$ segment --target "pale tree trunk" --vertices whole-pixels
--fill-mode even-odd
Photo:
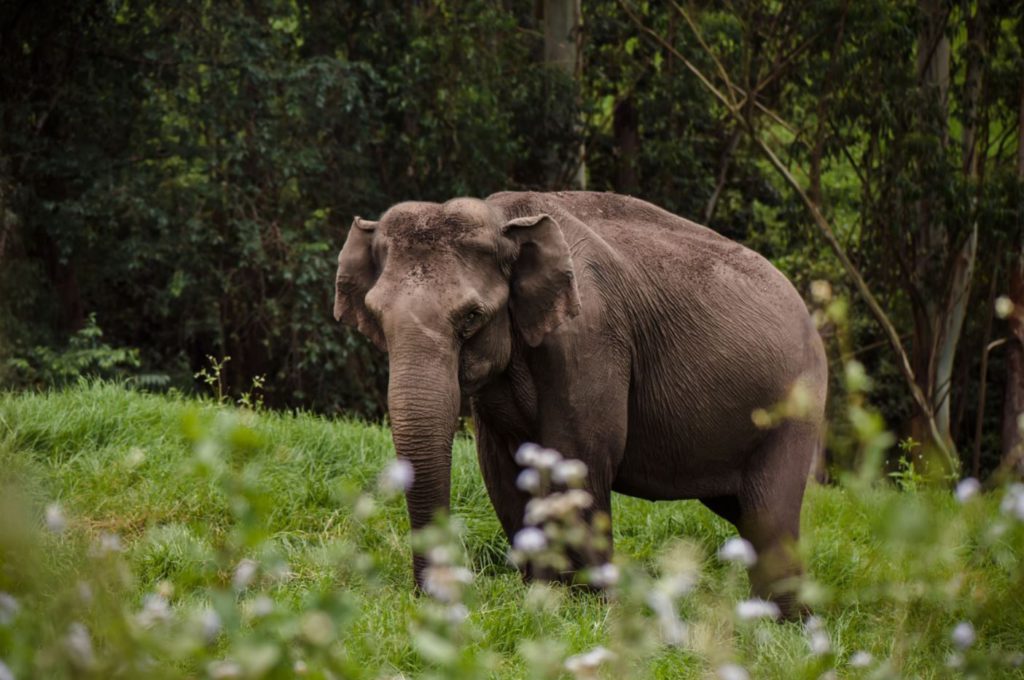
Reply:
[[[927,292],[915,306],[914,367],[918,383],[932,405],[936,427],[947,448],[953,449],[951,433],[951,392],[955,360],[970,297],[978,246],[978,224],[973,220],[961,244],[950,243],[951,225],[945,224],[937,197],[926,195],[918,204],[920,243],[916,255],[917,279],[925,291],[942,281],[949,280],[943,296],[929,299]],[[931,98],[932,108],[926,112],[921,125],[938,127],[942,153],[948,146],[948,97],[950,78],[950,44],[946,32],[948,13],[942,0],[920,0],[919,6],[925,18],[918,40],[917,68],[924,92]],[[982,86],[984,38],[984,3],[980,2],[971,23],[970,38],[973,44],[967,72],[967,113],[963,142],[963,170],[970,179],[976,179],[979,163],[976,147],[978,102]],[[923,422],[914,426],[915,433],[926,432]]]
[[[580,0],[543,0],[544,60],[546,64],[562,71],[575,82],[579,82],[581,66],[580,56],[581,24],[581,11]],[[579,162],[572,179],[573,188],[586,189],[585,146],[581,141],[579,152]],[[551,159],[551,166],[557,175],[564,159]]]
[[[948,235],[938,210],[936,197],[925,194],[917,203],[918,241],[914,256],[915,278],[924,294],[912,297],[914,328],[912,351],[912,362],[917,383],[931,405],[937,430],[947,446],[951,445],[948,388],[960,327],[950,317],[951,308],[964,279],[970,280],[964,265],[973,265],[973,252],[964,253],[970,257],[958,258],[958,277],[949,288],[945,301],[927,292],[940,279],[948,245]],[[922,90],[929,104],[922,111],[918,124],[924,129],[938,128],[940,153],[944,152],[948,142],[947,120],[950,59],[950,43],[945,34],[947,16],[941,0],[919,0],[918,7],[924,19],[918,37],[916,67]],[[931,438],[923,416],[919,416],[912,424],[912,432],[917,439],[927,441]]]
[[[1002,440],[1003,467],[1021,473],[1022,434],[1018,421],[1024,410],[1024,222],[1024,201],[1018,201],[1018,226],[1016,247],[1009,268],[1008,296],[1014,305],[1014,311],[1008,319],[1009,335],[1007,342],[1007,374],[1003,417]],[[1018,182],[1024,183],[1024,76],[1019,87],[1017,171]],[[1018,27],[1018,42],[1024,49],[1024,20]]]
[[[970,234],[956,255],[950,287],[941,321],[935,360],[935,395],[933,400],[936,423],[944,435],[949,436],[950,430],[951,392],[954,362],[965,319],[970,296],[977,253],[978,235],[978,224],[973,222]]]
[[[979,230],[976,214],[976,200],[972,198],[970,232],[956,253],[952,264],[949,290],[945,302],[936,349],[935,370],[935,419],[944,433],[949,433],[953,368],[958,343],[963,327],[970,296],[977,253]],[[987,13],[986,0],[978,0],[974,15],[970,18],[968,28],[968,53],[965,84],[965,94],[961,157],[963,174],[972,187],[980,181],[980,174],[984,161],[978,147],[978,140],[982,138],[980,101],[982,96],[985,55],[987,49],[986,32]],[[946,78],[948,84],[948,61]]]

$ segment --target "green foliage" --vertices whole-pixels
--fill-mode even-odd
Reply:
[[[470,439],[459,438],[453,454],[453,520],[415,537],[436,567],[434,597],[412,595],[407,515],[401,495],[377,480],[393,456],[387,429],[355,422],[247,410],[179,397],[142,394],[97,382],[60,392],[0,396],[0,591],[14,600],[0,600],[0,659],[17,677],[329,677],[347,678],[412,677],[587,677],[589,665],[622,677],[705,677],[728,664],[740,664],[757,678],[816,678],[833,668],[846,677],[1017,677],[1024,647],[1024,614],[1011,604],[1024,598],[1024,487],[954,497],[945,490],[898,491],[882,483],[810,488],[804,515],[801,551],[810,572],[801,594],[819,617],[811,626],[765,621],[736,608],[750,595],[742,566],[714,556],[735,530],[695,502],[655,504],[621,496],[614,499],[616,564],[611,592],[603,597],[563,586],[524,583],[504,557],[507,548],[479,476]]]
[[[46,365],[41,349],[58,354],[96,313],[111,347],[138,348],[138,382],[194,390],[207,356],[232,356],[222,375],[224,393],[247,393],[252,376],[264,376],[267,405],[382,415],[386,382],[385,358],[356,333],[331,319],[334,258],[353,215],[374,216],[399,199],[440,200],[502,189],[566,189],[584,153],[588,188],[633,193],[739,240],[769,257],[804,292],[822,278],[849,300],[850,349],[876,380],[873,398],[890,423],[908,423],[915,413],[895,357],[834,256],[817,238],[803,205],[679,56],[723,87],[722,71],[745,91],[761,84],[746,120],[790,167],[824,212],[911,350],[915,371],[926,383],[954,254],[976,224],[979,242],[968,309],[984,309],[991,284],[1004,290],[1005,255],[1018,241],[1022,190],[1014,161],[1020,82],[1019,13],[1007,4],[970,2],[948,5],[944,20],[950,42],[950,85],[945,112],[916,72],[923,4],[915,1],[686,3],[693,27],[671,3],[600,1],[584,3],[577,78],[543,65],[542,3],[444,2],[261,0],[249,3],[63,2],[21,3],[4,23],[0,51],[0,355]],[[963,452],[975,433],[980,349],[1006,329],[998,322],[988,335],[983,314],[967,314],[950,383],[953,438]],[[1003,350],[992,355],[983,444],[984,468],[995,467],[1003,383]],[[964,133],[976,122],[977,174],[964,171]],[[974,105],[967,72],[981,49],[984,84]],[[843,408],[843,379],[833,370],[831,413]],[[640,31],[625,10],[627,6],[669,47]],[[988,37],[981,47],[971,37],[980,25]],[[18,373],[5,376],[9,385],[29,381]],[[835,370],[839,345],[828,335]]]
[[[7,242],[1,285],[22,295],[0,295],[0,318],[16,355],[74,332],[94,310],[115,344],[138,347],[145,367],[170,373],[179,387],[189,387],[207,355],[232,356],[222,380],[235,393],[246,390],[251,375],[264,375],[267,403],[380,413],[386,377],[381,356],[353,331],[339,326],[331,316],[335,258],[353,214],[372,215],[401,199],[443,199],[538,183],[551,159],[569,160],[578,144],[573,124],[574,88],[531,58],[541,39],[521,32],[516,17],[485,1],[404,6],[372,1],[338,4],[263,0],[245,5],[190,2],[171,8],[160,3],[24,5],[12,27],[18,39],[4,39],[0,95],[4,127],[0,171],[4,210],[14,217],[0,231]],[[6,276],[9,265],[21,269],[19,277]]]
[[[56,349],[45,346],[32,347],[25,356],[15,356],[7,359],[6,370],[1,372],[13,384],[25,387],[61,386],[83,378],[110,378],[124,375],[129,371],[141,366],[138,349],[112,347],[103,341],[103,332],[97,323],[95,314],[91,314],[84,327],[75,333],[64,348]]]

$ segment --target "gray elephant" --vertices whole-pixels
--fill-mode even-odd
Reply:
[[[759,553],[750,575],[755,594],[776,599],[787,615],[795,611],[791,577],[802,571],[794,550],[807,475],[821,438],[828,370],[823,345],[800,295],[780,272],[758,254],[707,229],[643,201],[610,193],[578,192],[535,193],[503,192],[484,199],[456,198],[445,203],[405,202],[391,207],[377,223],[355,218],[339,257],[334,313],[390,354],[388,403],[397,455],[411,463],[415,476],[406,497],[412,528],[420,528],[449,507],[451,447],[463,397],[472,404],[480,468],[493,505],[510,540],[522,527],[527,494],[517,489],[515,453],[523,442],[534,442],[585,462],[595,510],[610,513],[612,491],[652,500],[698,499],[737,528]],[[756,425],[751,414],[789,400],[799,390],[799,416]],[[414,578],[422,586],[424,557],[413,555]]]

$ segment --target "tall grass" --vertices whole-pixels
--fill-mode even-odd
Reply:
[[[697,502],[654,503],[618,496],[614,500],[616,562],[622,577],[609,595],[559,586],[525,584],[507,558],[508,548],[483,487],[469,436],[457,439],[453,457],[453,516],[457,519],[426,537],[474,575],[454,604],[412,594],[408,524],[402,495],[378,491],[378,478],[394,456],[386,427],[310,415],[259,412],[176,396],[146,395],[107,383],[83,384],[57,393],[0,395],[0,620],[0,678],[127,677],[599,677],[592,672],[630,678],[815,677],[830,673],[845,677],[1021,677],[1024,658],[1024,503],[1002,488],[961,503],[949,491],[866,484],[810,488],[804,510],[801,548],[809,573],[801,593],[817,614],[811,626],[744,617],[735,606],[750,597],[747,577],[739,565],[716,558],[717,550],[736,532]],[[672,573],[696,580],[672,602],[685,634],[668,640],[650,596]],[[569,661],[601,646],[609,651]]]

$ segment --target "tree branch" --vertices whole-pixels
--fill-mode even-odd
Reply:
[[[835,234],[828,220],[786,166],[763,140],[752,125],[722,92],[718,90],[702,72],[672,46],[668,44],[652,29],[646,26],[625,0],[619,0],[620,4],[640,30],[651,36],[684,64],[687,69],[708,89],[737,121],[768,161],[803,202],[820,234],[840,262],[885,334],[898,359],[897,363],[918,408],[926,420],[933,442],[951,471],[958,469],[955,457],[939,432],[931,405],[918,384],[907,353],[903,345],[899,334],[857,268],[850,259]]]

